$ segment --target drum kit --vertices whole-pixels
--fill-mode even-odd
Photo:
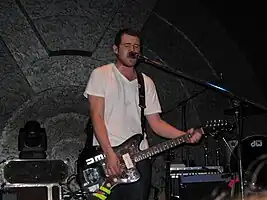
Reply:
[[[230,151],[228,166],[230,172],[236,176],[237,182],[235,182],[234,186],[236,185],[239,187],[232,187],[235,189],[231,192],[241,194],[242,200],[246,195],[265,192],[267,191],[267,135],[262,134],[258,134],[252,135],[246,137],[242,137],[242,121],[244,117],[248,117],[252,115],[258,115],[267,113],[266,109],[251,102],[247,102],[241,106],[242,112],[242,116],[239,116],[235,119],[239,120],[239,131],[237,128],[237,140],[228,141],[228,148]],[[230,115],[235,115],[236,107],[231,109],[225,110],[225,114]]]
[[[267,190],[267,172],[266,174],[267,168],[267,136],[261,135],[253,135],[243,138],[241,141],[241,148],[242,150],[241,154],[242,160],[242,167],[244,174],[244,190],[245,194],[258,192],[262,191],[262,192]],[[233,142],[236,146],[232,149],[229,161],[229,171],[234,174],[238,175],[239,169],[238,162],[241,158],[238,158],[238,148],[236,142],[230,141],[229,143]]]

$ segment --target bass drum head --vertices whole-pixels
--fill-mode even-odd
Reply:
[[[267,154],[264,154],[256,159],[256,160],[252,162],[248,168],[247,173],[247,181],[249,188],[251,191],[252,192],[259,192],[266,191],[267,187]]]
[[[242,153],[241,151],[242,159],[242,166],[244,171],[246,171],[252,162],[256,160],[259,157],[265,154],[267,154],[267,137],[260,135],[253,135],[255,136],[250,136],[245,138],[241,141]],[[230,158],[230,169],[232,173],[238,172],[238,159],[237,161],[238,155],[237,146],[236,146],[233,151]]]

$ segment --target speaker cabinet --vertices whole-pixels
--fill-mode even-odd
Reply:
[[[194,175],[187,175],[185,176],[181,175],[174,177],[171,178],[171,199],[174,200],[180,199],[181,200],[199,200],[204,199],[211,195],[212,192],[217,188],[224,187],[230,179],[231,178],[226,175],[222,174],[198,174]]]

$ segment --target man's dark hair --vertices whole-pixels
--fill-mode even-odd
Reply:
[[[125,34],[137,37],[140,39],[140,44],[141,42],[140,33],[137,31],[132,29],[126,28],[124,29],[122,29],[116,34],[114,43],[117,47],[118,46],[120,45],[122,36]]]

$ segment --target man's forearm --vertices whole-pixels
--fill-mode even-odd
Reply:
[[[106,127],[104,121],[101,117],[102,116],[92,116],[93,127],[94,127],[96,137],[105,155],[107,155],[112,149],[112,147],[109,140]]]
[[[176,138],[186,133],[182,131],[177,129],[164,121],[165,120],[159,120],[158,122],[154,124],[152,128],[155,133],[160,136],[171,139]]]

